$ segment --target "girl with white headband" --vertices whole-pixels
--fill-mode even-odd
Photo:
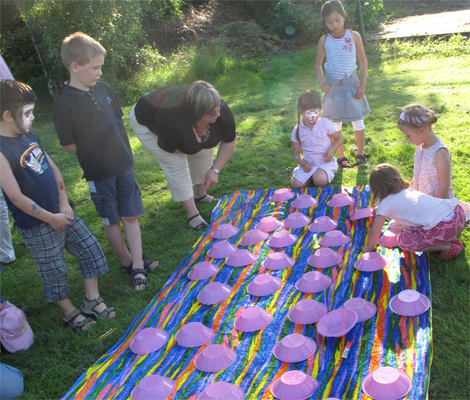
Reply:
[[[455,197],[452,187],[452,167],[451,152],[440,138],[433,131],[433,126],[437,121],[437,116],[433,111],[420,104],[410,104],[403,108],[403,110],[397,122],[399,130],[406,136],[408,141],[416,146],[414,161],[414,174],[412,182],[412,188],[421,192],[437,198],[450,199],[454,199]],[[470,204],[464,202],[459,200],[459,204],[465,212],[467,222],[470,218]],[[401,228],[392,224],[391,228]],[[461,241],[457,239],[457,243],[461,246]]]

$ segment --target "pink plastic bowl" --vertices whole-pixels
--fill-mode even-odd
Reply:
[[[419,315],[427,311],[430,307],[431,303],[430,299],[426,296],[414,290],[404,290],[392,298],[389,304],[391,310],[395,313],[399,315],[406,316],[414,316]]]
[[[333,207],[340,207],[347,206],[351,204],[355,201],[353,197],[351,197],[346,193],[339,193],[334,195],[333,195],[332,199],[327,203],[328,206]]]
[[[351,220],[355,221],[360,219],[367,218],[373,216],[373,209],[371,208],[362,208],[364,209],[359,209],[355,211],[351,218]]]
[[[332,230],[336,228],[338,224],[338,222],[334,220],[327,216],[322,216],[316,218],[313,223],[309,225],[309,231],[314,233],[318,233],[327,232]]]
[[[192,270],[189,272],[188,277],[190,280],[195,281],[207,279],[213,276],[219,271],[219,267],[209,262],[200,262],[193,266]]]
[[[297,241],[297,236],[293,234],[286,230],[282,230],[274,233],[267,243],[268,246],[278,248],[286,247],[291,245]]]
[[[222,258],[224,258],[229,256],[234,253],[233,252],[237,250],[237,246],[234,245],[226,241],[219,241],[221,242],[216,242],[208,252],[207,255],[211,258],[217,259]]]
[[[334,231],[326,232],[324,236],[319,240],[319,244],[322,246],[329,247],[335,247],[344,245],[350,242],[350,238],[340,231],[336,230]]]
[[[357,270],[365,272],[371,272],[381,270],[385,268],[389,264],[389,260],[387,258],[376,252],[370,252],[362,255],[360,259],[355,262],[354,266]]]
[[[271,270],[280,270],[291,267],[295,264],[295,260],[288,256],[284,253],[280,252],[275,252],[268,255],[268,258],[262,261],[261,265],[265,268]]]
[[[235,235],[239,232],[239,228],[235,227],[231,224],[220,224],[217,228],[212,234],[213,239],[226,239],[231,237]]]
[[[243,237],[240,243],[241,246],[249,246],[254,245],[264,240],[268,237],[268,234],[258,229],[254,229],[246,232]]]
[[[197,298],[200,303],[206,305],[211,305],[220,303],[225,300],[229,297],[232,291],[231,287],[225,284],[218,282],[213,282],[204,286],[203,290],[198,294]]]
[[[302,227],[306,226],[310,223],[311,219],[307,216],[300,212],[295,212],[293,213],[288,215],[288,216],[283,222],[284,227],[288,229],[302,228]]]
[[[302,325],[315,323],[323,317],[327,312],[327,308],[324,304],[319,302],[312,299],[304,299],[299,302],[295,305],[289,309],[288,316],[289,320],[297,324],[302,324]]]
[[[190,322],[182,327],[175,335],[175,339],[179,346],[188,348],[199,347],[209,342],[213,338],[215,334],[213,330],[207,327],[199,322]]]
[[[276,358],[281,361],[286,362],[300,362],[305,360],[311,357],[315,352],[317,347],[315,343],[312,339],[307,337],[300,334],[290,334],[285,337],[274,346],[273,353]]]
[[[240,387],[236,385],[226,382],[220,381],[211,384],[196,398],[199,400],[240,400],[244,398],[244,393]]]
[[[389,248],[397,247],[398,245],[398,234],[402,231],[392,230],[388,230],[383,233],[383,234],[379,239],[378,244],[381,246]]]
[[[263,329],[270,324],[273,318],[272,314],[268,311],[257,307],[251,307],[244,310],[235,320],[234,324],[235,328],[239,331],[246,332],[254,332]]]
[[[328,313],[318,321],[317,326],[317,332],[321,335],[327,337],[340,337],[345,335],[353,328],[357,321],[358,317],[356,313],[352,310],[345,308],[342,308],[335,310]]]
[[[175,388],[175,382],[170,378],[165,377],[157,375],[151,375],[145,377],[141,379],[137,386],[132,390],[131,395],[131,400],[157,400],[164,399],[168,397],[174,392]]]
[[[158,350],[164,346],[168,339],[168,333],[162,329],[154,328],[145,328],[136,334],[136,335],[131,342],[130,346],[130,350],[134,353],[140,355],[148,354],[154,352]]]
[[[382,400],[396,400],[405,397],[410,391],[412,387],[412,379],[404,372],[391,367],[380,367],[366,376],[362,383],[362,389],[366,395],[373,399]]]
[[[316,293],[321,292],[328,288],[332,282],[331,278],[317,271],[310,271],[302,276],[295,284],[296,289],[304,293]]]
[[[268,233],[273,231],[277,229],[282,226],[281,222],[275,218],[271,216],[269,216],[261,219],[259,223],[255,226],[255,228]]]
[[[273,396],[281,400],[300,400],[310,398],[318,386],[317,380],[301,371],[293,370],[285,373],[273,382],[270,389]]]
[[[257,257],[245,249],[239,249],[241,250],[236,250],[226,261],[226,265],[232,267],[237,267],[246,266],[252,264],[255,260],[256,262]]]
[[[261,297],[262,296],[267,296],[272,294],[280,289],[282,285],[282,281],[280,279],[269,274],[261,274],[257,276],[248,284],[247,291],[250,295]]]
[[[225,346],[217,344],[207,346],[195,359],[194,362],[195,367],[199,370],[205,372],[218,372],[223,370],[227,368],[234,363],[236,359],[236,355],[235,351]]]
[[[315,253],[308,258],[308,264],[315,268],[320,268],[320,269],[332,267],[340,262],[342,258],[340,253],[336,252],[329,248],[322,248],[315,251]]]
[[[351,298],[344,303],[344,307],[353,310],[358,316],[357,322],[362,322],[369,319],[376,314],[377,308],[375,304],[364,299],[360,298]]]
[[[294,193],[290,191],[290,190],[286,188],[284,188],[276,190],[272,196],[270,201],[275,202],[280,202],[288,200],[293,198],[294,197]]]
[[[292,207],[299,209],[310,208],[315,206],[318,202],[317,200],[310,195],[306,194],[304,194],[297,196],[297,198],[291,203]]]

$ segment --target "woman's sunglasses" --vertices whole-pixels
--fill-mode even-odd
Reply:
[[[223,106],[222,103],[215,112],[209,115],[209,118],[212,118],[220,112]]]

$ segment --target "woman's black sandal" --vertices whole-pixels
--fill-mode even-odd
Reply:
[[[355,155],[356,161],[353,165],[354,166],[358,166],[364,164],[366,164],[367,160],[367,159],[371,157],[371,155],[364,154],[364,155]]]
[[[151,269],[151,265],[156,261],[152,260],[144,260],[143,262],[144,268],[147,273],[151,272],[155,269],[158,267],[152,268]],[[122,272],[131,275],[132,273],[132,262],[128,267],[122,266]],[[158,263],[157,266],[159,265]]]
[[[134,291],[136,287],[136,286],[143,285],[147,285],[148,283],[147,277],[146,279],[147,274],[145,270],[140,268],[137,268],[132,270],[132,284]],[[145,278],[138,278],[135,276],[139,274],[141,274],[145,276]]]
[[[198,231],[202,231],[208,228],[209,226],[209,224],[205,221],[202,222],[198,225],[194,227],[192,227],[189,223],[192,220],[201,215],[199,213],[189,218],[188,219],[187,221],[189,225],[192,229]]]
[[[348,159],[345,157],[343,157],[337,160],[339,166],[343,168],[352,168],[352,167],[349,163]],[[346,162],[346,164],[342,164],[345,162]]]

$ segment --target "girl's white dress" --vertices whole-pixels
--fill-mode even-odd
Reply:
[[[304,184],[313,174],[319,168],[325,171],[328,177],[328,182],[332,181],[338,168],[338,164],[335,156],[328,163],[325,159],[325,153],[331,146],[331,140],[330,135],[334,134],[336,130],[331,122],[325,118],[319,118],[311,130],[305,126],[301,119],[299,130],[300,142],[304,160],[312,165],[312,170],[306,173],[301,166],[296,167],[293,172],[293,177]],[[296,136],[297,124],[293,131],[291,139],[294,142],[298,142]]]

